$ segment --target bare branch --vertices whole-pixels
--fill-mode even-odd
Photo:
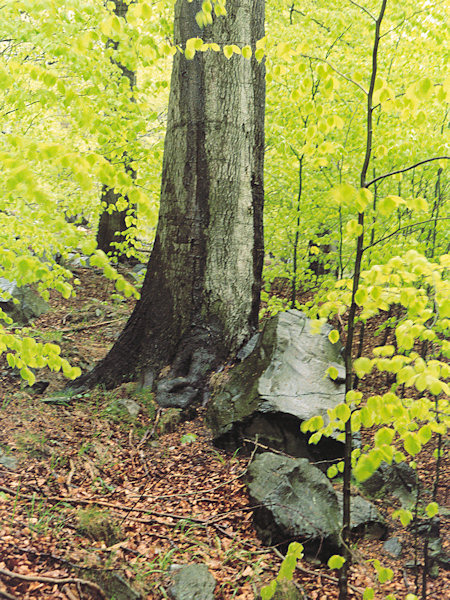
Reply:
[[[359,4],[353,0],[348,0],[351,4],[357,7],[364,12],[375,22],[377,21],[376,17],[369,11],[363,6]]]
[[[377,177],[367,183],[365,187],[368,187],[377,182],[388,177],[405,172],[427,163],[438,160],[450,160],[450,156],[441,156],[439,157],[435,157],[426,159],[408,167],[387,173],[383,175]]]
[[[367,90],[362,86],[351,78],[340,71],[329,62],[328,60],[318,57],[300,53],[300,56],[326,64],[336,73],[344,79],[359,88],[363,93],[367,95]]]
[[[329,57],[333,48],[340,39],[348,32],[351,27],[351,25],[349,25],[333,42],[330,46],[326,54],[326,60]]]
[[[363,248],[362,251],[363,252],[382,242],[387,240],[393,237],[399,233],[405,230],[413,228],[433,222],[437,221],[446,220],[450,220],[450,217],[443,217],[436,219],[434,218],[404,226],[397,229],[393,232],[377,240]]]

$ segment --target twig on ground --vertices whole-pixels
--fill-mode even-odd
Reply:
[[[97,323],[84,325],[73,327],[61,329],[57,330],[63,333],[81,331],[87,329],[100,327],[104,325],[108,325],[114,323],[124,320],[125,317],[120,317],[122,318],[117,318],[112,320],[104,321]]]
[[[75,472],[75,466],[72,460],[73,459],[69,459],[70,470],[66,479],[66,486],[68,490],[69,491],[70,491],[71,481],[73,476]]]
[[[0,568],[0,574],[8,577],[18,579],[24,581],[29,581],[62,585],[71,583],[83,585],[90,587],[96,591],[100,596],[106,600],[105,594],[101,587],[94,583],[88,580],[73,577],[63,578],[59,578],[39,576],[29,576],[10,571],[8,569]]]
[[[148,439],[153,437],[160,419],[161,413],[161,408],[158,408],[156,412],[155,419],[153,425],[153,426],[150,431],[150,428],[147,429],[139,443],[138,442],[137,448],[139,448],[144,445],[147,440]]]
[[[67,584],[62,587],[63,592],[65,593],[69,600],[78,600],[80,599],[76,597],[70,589],[68,585],[69,584]]]
[[[8,593],[6,590],[0,589],[0,597],[6,598],[9,600],[17,600],[17,597],[13,595]]]

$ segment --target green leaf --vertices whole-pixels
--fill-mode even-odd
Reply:
[[[330,191],[330,195],[333,202],[340,206],[351,206],[354,204],[357,194],[357,190],[352,186],[346,183],[344,183],[336,186]]]
[[[328,338],[331,343],[333,343],[333,344],[338,342],[340,335],[339,337],[339,333],[337,330],[333,330],[328,334]]]
[[[395,434],[395,430],[384,427],[377,431],[374,437],[375,445],[378,446],[387,445],[391,444]]]
[[[332,555],[328,561],[328,567],[331,569],[340,569],[346,561],[345,558],[339,555]]]
[[[330,378],[334,380],[338,378],[339,373],[337,368],[333,366],[330,366],[327,370],[326,372]]]
[[[373,200],[373,195],[371,191],[366,188],[360,188],[357,193],[355,203],[357,209],[360,213],[364,211],[367,207]]]
[[[258,48],[255,52],[255,57],[258,62],[261,62],[264,57],[265,51],[264,53],[264,49],[260,48]]]
[[[359,307],[360,306],[364,306],[368,299],[368,294],[367,289],[363,288],[359,288],[361,289],[358,289],[355,295],[355,300]]]
[[[422,445],[419,440],[417,435],[413,433],[408,433],[404,436],[403,443],[405,450],[409,455],[413,456],[420,452]]]
[[[20,370],[20,374],[23,379],[27,381],[28,385],[31,386],[35,383],[36,379],[35,376],[31,370],[27,367],[22,367]]]
[[[363,593],[363,600],[373,600],[375,596],[375,593],[373,588],[369,587],[365,589]]]
[[[335,477],[338,473],[338,469],[336,465],[331,465],[327,470],[327,477],[331,479]]]
[[[338,405],[335,409],[335,413],[337,418],[344,423],[350,418],[351,413],[350,409],[347,404],[343,403]]]
[[[404,509],[398,509],[392,513],[392,517],[395,518],[399,518],[402,525],[405,527],[412,521],[413,517],[413,515],[411,511]]]
[[[274,595],[276,590],[277,584],[276,580],[274,580],[267,585],[261,588],[260,592],[261,598],[261,600],[271,600],[271,599]]]
[[[385,583],[393,578],[393,573],[392,569],[383,567],[378,570],[378,581],[381,583]]]
[[[242,54],[245,59],[250,59],[252,55],[252,50],[250,46],[248,45],[247,45],[242,48]]]
[[[349,236],[353,238],[355,238],[359,236],[363,233],[363,229],[362,225],[360,225],[356,219],[353,219],[346,223],[346,231]]]
[[[429,424],[425,424],[427,425],[422,426],[417,433],[417,436],[421,444],[425,444],[431,439],[432,435],[432,430]]]
[[[233,54],[233,50],[231,45],[225,45],[223,48],[223,52],[226,58],[229,59],[231,58]]]
[[[427,516],[431,518],[435,516],[439,513],[439,506],[436,502],[432,502],[427,505],[425,511],[426,509]]]
[[[377,468],[375,461],[366,455],[362,455],[359,459],[354,469],[354,475],[357,481],[362,482],[367,480],[373,475]]]
[[[366,357],[360,357],[355,360],[353,364],[354,370],[357,375],[360,379],[371,372],[373,364],[372,360]]]

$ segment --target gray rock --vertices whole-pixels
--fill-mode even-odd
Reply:
[[[415,504],[417,492],[416,471],[405,463],[399,463],[390,465],[383,461],[380,466],[374,474],[367,480],[359,485],[366,494],[373,497],[383,497],[390,494],[399,499],[401,504],[405,508],[411,508]]]
[[[365,534],[373,539],[383,539],[387,532],[387,528],[385,520],[373,503],[358,495],[351,496],[351,509],[350,518],[352,531]],[[337,490],[336,492],[341,514],[343,506],[343,493]]]
[[[403,550],[402,545],[397,537],[393,537],[386,540],[383,544],[383,551],[387,554],[395,558],[399,558],[401,555]]]
[[[0,449],[0,464],[7,468],[11,470],[16,470],[18,465],[18,461],[17,460],[14,456],[4,454]]]
[[[146,265],[141,263],[138,263],[133,267],[132,272],[136,274],[137,274],[144,270],[146,270]]]
[[[88,267],[90,264],[90,257],[75,253],[68,253],[67,260],[69,267],[74,269]]]
[[[255,347],[257,343],[260,336],[260,333],[255,333],[250,339],[239,351],[236,356],[237,360],[241,361],[245,359],[251,354]]]
[[[48,303],[28,286],[18,287],[15,281],[10,281],[5,278],[0,277],[0,308],[10,316],[14,321],[20,325],[27,325],[31,319],[35,318],[48,311],[49,307]]]
[[[128,398],[118,399],[116,404],[122,409],[126,410],[131,417],[137,417],[140,412],[141,412],[141,408],[140,404],[133,400]]]
[[[270,318],[250,355],[228,372],[228,380],[213,393],[207,412],[207,419],[217,445],[233,450],[242,445],[242,439],[258,435],[260,442],[298,457],[320,460],[342,455],[342,443],[332,438],[323,438],[317,446],[308,446],[308,437],[300,432],[300,423],[316,415],[321,415],[327,420],[327,410],[342,402],[345,396],[344,388],[345,370],[342,358],[340,343],[333,344],[327,339],[331,326],[324,326],[321,334],[315,335],[310,332],[311,321],[302,313],[296,310],[290,310]],[[338,381],[331,380],[325,373],[330,365],[337,366],[339,373]]]
[[[327,477],[317,468],[312,465],[305,459],[296,459],[268,452],[258,455],[250,466],[248,472],[248,490],[251,503],[254,507],[254,524],[260,538],[266,545],[286,544],[296,539],[304,544],[307,551],[320,553],[325,558],[339,549],[339,534],[341,527],[341,514],[336,494]]]
[[[94,582],[102,588],[105,593],[107,598],[113,598],[116,600],[142,600],[142,595],[131,587],[125,579],[119,574],[114,572],[98,569],[84,569],[78,569],[80,576]]]
[[[173,579],[173,584],[168,591],[173,600],[214,600],[214,591],[216,584],[214,577],[210,574],[206,565],[202,564],[192,564],[183,566],[174,572]]]

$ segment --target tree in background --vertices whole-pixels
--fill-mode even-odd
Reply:
[[[75,385],[92,385],[101,383],[110,388],[141,373],[148,385],[156,379],[162,367],[171,365],[169,375],[157,385],[159,393],[169,398],[182,396],[186,402],[197,396],[202,378],[217,362],[239,348],[257,327],[263,254],[262,210],[263,202],[264,112],[264,65],[255,58],[256,43],[264,34],[264,1],[260,0],[228,1],[225,16],[212,18],[211,7],[196,1],[178,0],[175,7],[174,40],[181,51],[174,56],[164,154],[159,220],[157,232],[140,299],[124,330],[111,350],[92,372],[76,381]],[[199,14],[208,24],[202,29],[198,26]],[[223,5],[217,4],[216,12],[224,13]]]
[[[101,199],[103,210],[100,215],[97,232],[97,248],[106,253],[117,254],[120,260],[125,258],[126,254],[120,250],[120,244],[125,242],[125,246],[129,251],[126,232],[130,230],[136,219],[136,206],[130,205],[128,197],[124,197],[112,187],[103,184],[102,188]],[[119,85],[129,86],[130,103],[133,101],[133,92],[136,82],[136,72],[123,63],[112,60],[119,70]],[[130,0],[115,0],[113,12],[118,18],[125,19],[129,8]],[[127,172],[133,177],[134,172],[130,165],[130,156],[119,148],[119,156],[116,160],[122,161]],[[108,39],[107,48],[118,49],[119,42]]]

